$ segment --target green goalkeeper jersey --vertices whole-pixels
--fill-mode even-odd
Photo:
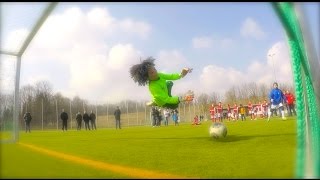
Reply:
[[[152,96],[152,101],[158,105],[158,106],[162,106],[165,104],[178,104],[179,102],[179,98],[180,97],[176,96],[169,97],[168,92],[168,90],[166,82],[168,80],[176,80],[181,78],[181,74],[177,73],[171,74],[158,73],[159,79],[157,80],[150,80],[149,83],[149,90]]]

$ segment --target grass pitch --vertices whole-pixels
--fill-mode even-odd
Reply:
[[[268,122],[262,119],[254,121],[249,120],[234,122],[224,122],[228,130],[227,138],[215,139],[209,137],[209,128],[211,121],[204,122],[200,125],[193,125],[186,123],[174,126],[172,121],[166,126],[155,128],[149,126],[135,127],[125,127],[119,131],[114,128],[108,128],[91,131],[80,130],[82,131],[71,130],[64,132],[55,130],[49,131],[33,131],[29,134],[21,130],[19,143],[12,144],[6,143],[1,144],[1,161],[0,178],[7,178],[162,178],[167,177],[172,178],[294,178],[296,153],[296,118],[289,118],[285,121],[275,117]],[[36,150],[24,145],[29,145],[43,150]],[[51,154],[43,151],[53,152]]]

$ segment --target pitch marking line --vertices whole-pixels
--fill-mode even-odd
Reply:
[[[166,173],[157,172],[148,170],[145,170],[137,168],[129,167],[118,165],[87,159],[86,159],[68,154],[63,153],[43,148],[39,147],[29,144],[21,143],[19,142],[18,144],[29,148],[36,151],[58,158],[66,160],[91,167],[104,170],[111,171],[116,173],[128,175],[129,177],[140,178],[148,178],[155,179],[153,178],[180,179],[186,179],[191,177],[183,177]]]

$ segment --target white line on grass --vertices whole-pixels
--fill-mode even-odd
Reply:
[[[188,177],[181,177],[181,176],[158,172],[147,170],[131,167],[122,166],[94,160],[87,159],[76,156],[55,151],[39,147],[29,144],[27,144],[19,142],[18,144],[29,148],[36,151],[58,158],[66,160],[91,167],[104,170],[111,171],[116,173],[128,175],[128,176],[136,178],[149,178],[154,179],[152,178],[172,179],[185,179]]]

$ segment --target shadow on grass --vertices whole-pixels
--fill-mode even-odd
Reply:
[[[296,134],[294,133],[287,133],[285,134],[277,134],[259,135],[252,135],[248,136],[238,135],[228,135],[224,138],[215,138],[207,136],[199,137],[153,137],[129,138],[118,138],[116,139],[123,140],[132,140],[136,139],[143,140],[141,139],[148,140],[161,140],[159,139],[168,140],[179,140],[186,139],[193,140],[191,139],[198,140],[207,140],[221,142],[234,142],[248,140],[258,138],[265,138],[279,136],[296,136]]]
[[[264,138],[280,136],[296,136],[296,134],[294,133],[288,133],[284,134],[276,134],[260,135],[252,135],[248,136],[234,135],[228,135],[224,138],[214,139],[216,138],[209,138],[212,139],[219,142],[233,142],[247,140],[258,138]]]

